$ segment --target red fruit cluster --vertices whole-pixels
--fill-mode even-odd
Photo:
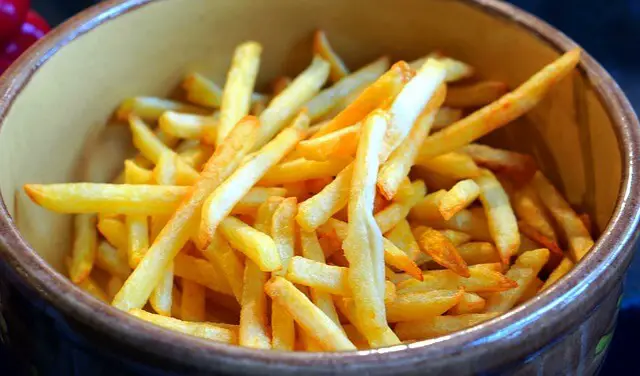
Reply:
[[[0,74],[29,47],[49,31],[50,27],[44,19],[37,13],[30,9],[30,0],[0,0]]]

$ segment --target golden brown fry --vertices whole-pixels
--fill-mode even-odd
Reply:
[[[409,214],[410,218],[417,221],[437,221],[442,219],[442,215],[440,212],[439,207],[443,197],[447,194],[447,190],[438,190],[440,191],[433,192],[427,195],[412,207]]]
[[[316,290],[335,295],[346,296],[351,296],[348,280],[348,269],[343,267],[328,265],[322,262],[316,261],[299,256],[295,256],[291,258],[289,269],[285,277],[290,281],[296,284],[310,287]]]
[[[97,246],[95,262],[96,266],[103,270],[104,270],[111,274],[123,278],[127,278],[131,272],[131,270],[128,264],[124,250],[119,250],[111,246],[108,242],[103,241]]]
[[[465,262],[469,265],[496,263],[500,262],[500,256],[493,244],[486,242],[472,242],[458,245],[453,241],[451,242],[457,247],[457,251]],[[421,256],[416,262],[419,264],[423,264],[433,260],[429,255],[421,254]]]
[[[419,202],[426,195],[426,187],[420,179],[412,183],[413,191],[411,196],[407,197],[402,200],[398,200],[385,207],[385,208],[375,214],[374,218],[381,232],[385,233],[389,231],[399,223],[406,218],[411,208]]]
[[[126,217],[126,225],[128,237],[128,258],[130,267],[133,268],[137,267],[137,266],[149,247],[149,234],[148,217],[140,215],[132,215]]]
[[[262,47],[259,43],[250,41],[243,43],[236,47],[228,73],[222,97],[220,112],[220,121],[215,133],[216,146],[220,146],[231,130],[243,117],[249,114],[252,94],[260,63],[260,56],[262,51]],[[206,133],[205,139],[214,140],[213,135]]]
[[[483,313],[486,303],[485,299],[476,294],[472,293],[464,292],[457,305],[452,308],[448,313],[452,315],[460,315],[478,313]]]
[[[198,323],[182,321],[174,318],[157,315],[138,309],[133,309],[128,312],[136,317],[162,327],[174,330],[183,333],[210,340],[231,344],[237,344],[237,327],[223,327],[216,324],[208,323]]]
[[[324,31],[322,30],[318,30],[314,33],[313,46],[313,52],[320,56],[330,64],[330,77],[333,82],[338,82],[349,74],[349,70],[341,59],[333,49],[328,40]]]
[[[427,227],[420,226],[414,229],[414,233],[422,251],[428,254],[436,262],[446,268],[461,276],[466,277],[470,276],[469,270],[466,263],[459,253],[455,246],[448,240],[448,238],[438,231]]]
[[[516,261],[506,273],[506,277],[515,281],[519,285],[515,288],[507,291],[498,292],[490,295],[487,301],[486,312],[505,312],[512,308],[533,282],[542,268],[548,261],[550,253],[548,249],[538,249],[521,254]]]
[[[327,350],[355,350],[355,346],[351,343],[339,326],[310,301],[307,297],[292,284],[284,278],[275,276],[265,286],[265,290],[271,299],[284,307],[306,333],[312,337]]]
[[[245,267],[241,258],[230,246],[228,242],[223,237],[216,233],[212,242],[211,246],[203,250],[202,253],[211,263],[216,263],[219,267],[220,270],[224,275],[236,298],[240,303],[242,298],[244,271]]]
[[[293,351],[295,346],[296,333],[295,328],[295,324],[293,318],[286,308],[273,299],[271,307],[271,321],[272,343],[272,348],[275,350],[288,351]]]
[[[267,349],[271,348],[271,339],[269,335],[267,324],[267,302],[264,287],[267,280],[267,273],[261,271],[255,263],[248,259],[246,259],[245,268],[243,290],[241,305],[239,339],[240,345],[250,347]]]
[[[366,350],[371,349],[366,339],[358,330],[353,324],[347,324],[342,326],[343,329],[350,341],[356,346],[358,350]]]
[[[454,124],[428,137],[423,144],[418,161],[424,161],[445,153],[457,150],[496,129],[507,124],[525,113],[538,104],[550,89],[556,85],[559,81],[570,73],[580,60],[580,49],[575,49],[566,53],[554,62],[545,67],[513,91],[503,96],[498,100],[486,106]]]
[[[264,271],[276,271],[282,269],[282,263],[276,245],[271,237],[255,229],[234,217],[227,217],[221,221],[218,227],[221,235],[230,243],[232,247],[243,253],[254,262]]]
[[[89,276],[85,278],[80,282],[76,285],[95,298],[105,303],[109,304],[109,298],[100,286]]]
[[[274,196],[283,197],[287,194],[287,189],[275,187],[268,188],[260,187],[252,187],[249,191],[232,209],[232,214],[251,214],[256,213],[260,205],[268,200],[269,198]]]
[[[450,309],[460,302],[460,300],[463,295],[463,290],[454,291],[448,290],[433,290],[435,291],[412,293],[405,293],[399,294],[393,302],[386,304],[387,314],[387,320],[390,322],[396,322],[418,320],[425,317],[442,315]]]
[[[260,132],[253,149],[255,150],[259,149],[270,141],[303,107],[319,90],[324,85],[329,73],[329,64],[321,58],[316,56],[309,67],[292,81],[290,86],[272,100],[267,108],[260,114]]]
[[[539,170],[534,176],[532,183],[545,207],[547,208],[557,223],[562,229],[569,243],[569,249],[574,259],[579,261],[587,254],[594,244],[594,242],[584,224],[570,206],[550,182],[546,178]]]
[[[335,158],[339,158],[343,159],[354,156],[359,138],[361,124],[359,123],[354,125],[346,127],[319,137],[301,141],[298,145],[296,151],[303,157],[310,160],[325,161]]]
[[[110,302],[117,293],[122,286],[123,282],[124,284],[124,279],[121,278],[117,276],[111,276],[108,281],[107,284],[106,293],[109,298],[107,302],[107,303]]]
[[[551,286],[569,272],[573,269],[574,265],[573,261],[568,257],[564,257],[560,263],[549,276],[540,290],[541,291],[545,290]]]
[[[386,238],[390,240],[395,245],[400,249],[404,251],[410,259],[415,261],[420,251],[419,245],[415,239],[408,221],[404,219],[397,224],[390,231],[386,233]]]
[[[516,303],[516,306],[524,303],[529,300],[533,298],[537,295],[544,283],[540,278],[535,278],[529,285],[522,295],[521,296]]]
[[[336,158],[331,160],[321,161],[307,160],[303,158],[293,160],[281,163],[272,167],[258,183],[265,186],[272,186],[305,180],[332,177],[337,175],[341,171],[350,163],[350,159],[340,159]]]
[[[294,197],[290,197],[283,200],[275,211],[273,215],[270,232],[279,254],[283,268],[273,273],[276,275],[285,276],[291,259],[295,253],[296,239],[296,229],[295,216],[297,212],[297,199]]]
[[[457,109],[446,107],[441,107],[437,112],[432,126],[432,130],[440,130],[456,122],[462,118],[463,113],[461,109]]]
[[[94,215],[84,214],[75,215],[74,222],[74,239],[71,256],[69,270],[69,276],[73,283],[78,284],[88,278],[94,265],[96,259],[97,241],[97,235],[95,226],[96,218]]]
[[[121,103],[116,113],[117,120],[126,121],[132,115],[148,121],[155,121],[166,111],[200,114],[206,114],[207,110],[202,108],[169,100],[152,97],[135,97],[127,99]]]
[[[564,255],[564,253],[557,243],[543,235],[535,228],[527,223],[519,220],[518,225],[520,232],[535,242],[548,249],[552,252],[560,256]]]
[[[211,116],[197,115],[180,113],[171,111],[167,111],[162,114],[158,120],[159,127],[168,134],[176,137],[188,139],[199,139],[203,138],[205,134],[215,134],[220,120],[218,112]]]
[[[557,238],[551,220],[544,207],[535,189],[531,184],[528,184],[516,191],[511,196],[511,202],[516,214],[522,221],[542,235],[552,241],[557,243]]]
[[[202,106],[213,108],[220,107],[222,100],[222,89],[212,81],[197,73],[191,73],[185,77],[182,86],[186,93],[187,100],[192,103]]]
[[[496,81],[480,81],[480,82],[464,86],[450,86],[444,105],[458,108],[477,107],[484,106],[495,101],[508,92],[508,87],[504,82]]]
[[[445,335],[474,326],[498,316],[498,313],[483,313],[481,314],[471,314],[455,316],[440,316],[430,317],[419,320],[400,323],[395,327],[395,331],[399,338],[403,340],[422,340],[439,337]]]
[[[198,322],[205,321],[205,287],[189,280],[183,279],[182,284],[181,316],[182,320],[193,322]]]
[[[470,77],[474,74],[474,69],[467,64],[449,57],[444,56],[438,52],[434,52],[422,58],[415,60],[409,63],[412,69],[418,70],[429,58],[436,59],[445,66],[446,72],[445,81],[450,82],[456,81]]]
[[[469,234],[459,231],[448,229],[443,230],[439,230],[453,245],[457,247],[466,243],[470,241],[471,237]]]
[[[450,190],[441,197],[438,207],[439,211],[444,219],[448,220],[461,210],[466,208],[477,199],[480,193],[480,188],[472,179],[467,179],[459,182]]]
[[[456,290],[462,287],[467,292],[492,292],[508,290],[518,286],[516,283],[499,272],[493,270],[493,264],[481,264],[469,266],[470,278],[462,277],[449,270],[433,270],[423,272],[423,281],[418,281],[413,279],[402,282],[397,285],[397,293],[428,291],[441,289],[446,290]]]
[[[287,154],[305,135],[309,120],[304,110],[293,120],[292,125],[283,131],[240,167],[225,181],[210,194],[203,205],[199,236],[201,242],[205,247],[209,245],[220,221],[225,218],[248,191],[264,176],[266,172]],[[261,264],[254,259],[255,263]]]
[[[468,155],[456,152],[450,152],[445,154],[438,156],[428,160],[417,161],[416,163],[429,172],[434,173],[447,178],[451,178],[457,180],[476,177],[480,175],[480,169]]]
[[[127,247],[128,240],[127,229],[124,223],[118,218],[101,217],[98,221],[97,227],[100,233],[110,244],[116,248],[121,251],[125,251]]]
[[[511,256],[517,253],[520,245],[520,237],[515,216],[507,195],[499,182],[492,173],[484,169],[482,175],[474,179],[480,188],[480,200],[482,201],[488,222],[489,230],[499,252],[504,265],[508,265]]]
[[[479,165],[498,173],[504,173],[520,182],[528,182],[531,178],[537,169],[536,161],[528,155],[506,150],[493,148],[482,144],[471,144],[463,147],[460,151],[468,155]]]
[[[181,253],[174,258],[174,272],[175,276],[190,280],[206,287],[211,290],[227,296],[233,296],[232,290],[222,272],[213,264],[206,260]]]
[[[174,281],[173,264],[170,264],[164,272],[160,281],[152,293],[149,299],[149,303],[157,314],[164,316],[171,316],[173,301],[173,289]]]

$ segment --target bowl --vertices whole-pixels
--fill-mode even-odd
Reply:
[[[576,44],[554,28],[521,10],[496,0],[381,0],[374,3],[364,0],[291,1],[111,0],[76,15],[33,47],[0,80],[0,190],[3,202],[0,212],[2,339],[20,360],[41,374],[276,374],[425,374],[594,374],[601,364],[614,328],[624,275],[630,261],[637,236],[640,190],[637,163],[640,153],[640,125],[626,98],[606,71],[585,52],[578,69],[528,115],[487,138],[487,142],[534,154],[542,169],[576,206],[590,214],[600,235],[592,252],[556,285],[508,313],[476,327],[428,341],[369,351],[337,353],[292,353],[254,350],[204,341],[147,324],[102,303],[75,287],[61,272],[70,237],[70,217],[53,214],[32,204],[21,191],[23,183],[46,183],[82,180],[105,181],[131,150],[125,142],[126,127],[105,124],[121,99],[135,95],[167,95],[187,71],[196,70],[223,82],[233,48],[240,42],[253,38],[265,46],[258,84],[264,85],[283,71],[296,74],[309,62],[311,31],[323,27],[348,65],[357,67],[385,53],[396,59],[413,59],[437,48],[476,67],[481,76],[502,80],[513,87]]]

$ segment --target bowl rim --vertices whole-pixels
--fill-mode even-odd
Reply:
[[[525,335],[518,335],[540,317],[546,315],[544,323],[536,321],[536,329],[546,342],[563,334],[601,300],[629,264],[640,218],[640,188],[637,165],[640,155],[640,124],[628,100],[606,70],[585,51],[578,68],[600,100],[613,124],[622,160],[622,174],[621,185],[613,215],[589,255],[558,283],[530,301],[499,317],[474,327],[439,338],[386,348],[366,351],[326,353],[305,353],[256,350],[207,341],[161,328],[137,319],[91,297],[46,263],[21,236],[0,194],[0,254],[20,279],[60,311],[97,330],[106,337],[162,358],[171,357],[171,362],[208,370],[233,369],[252,373],[265,371],[300,372],[300,367],[311,366],[305,372],[327,372],[339,368],[346,372],[403,372],[453,361],[466,361],[484,368],[501,364],[500,359],[507,349],[512,359],[520,358],[541,347],[541,342],[527,340]],[[93,6],[72,17],[35,44],[0,77],[0,128],[14,101],[39,68],[59,50],[77,38],[112,19],[159,0],[109,0]],[[512,5],[495,0],[457,0],[463,3],[524,28],[561,53],[578,46],[565,35],[538,18]]]

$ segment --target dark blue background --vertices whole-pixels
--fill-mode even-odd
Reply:
[[[602,64],[615,78],[630,99],[637,112],[640,112],[640,0],[512,0],[511,2],[537,15],[565,33],[580,44]],[[634,363],[638,341],[640,337],[640,258],[636,257],[626,279],[625,296],[619,318],[619,324],[612,343],[610,353],[602,373],[604,375],[629,375],[637,373],[637,367]],[[54,25],[94,2],[91,0],[32,0],[33,6]],[[5,365],[14,363],[2,356],[0,350],[0,364]],[[7,369],[3,369],[0,374],[13,374],[18,372]]]

